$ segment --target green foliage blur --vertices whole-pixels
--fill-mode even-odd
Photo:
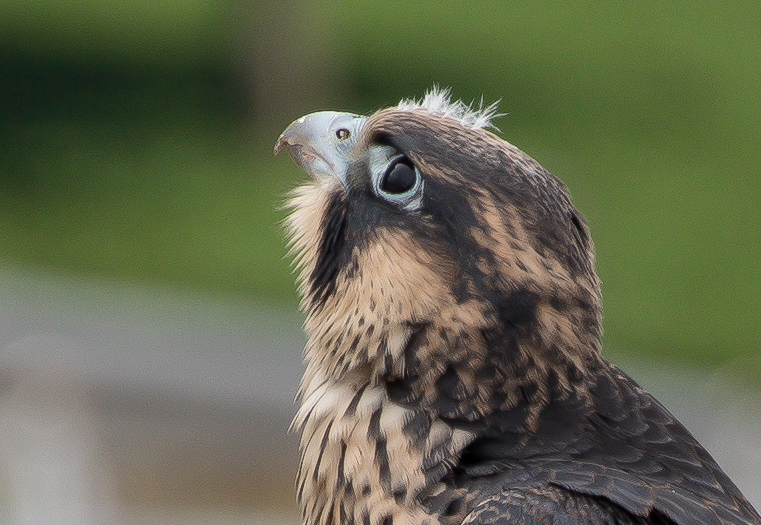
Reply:
[[[286,158],[271,157],[277,134],[297,116],[323,108],[367,112],[418,95],[435,83],[452,87],[454,95],[467,101],[501,101],[501,136],[525,150],[565,181],[591,225],[603,284],[607,349],[612,351],[736,369],[758,380],[761,361],[761,3],[753,2],[419,2],[244,2],[240,0],[63,0],[56,2],[8,0],[0,4],[0,259],[10,264],[165,283],[297,304],[279,225],[283,197],[304,175]]]

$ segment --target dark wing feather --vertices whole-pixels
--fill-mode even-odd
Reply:
[[[466,518],[462,524],[518,525],[675,525],[672,521],[661,515],[655,514],[648,519],[636,516],[602,498],[597,498],[570,492],[558,487],[549,486],[541,488],[512,489],[486,499],[478,504]]]
[[[519,433],[503,432],[475,441],[463,454],[461,483],[484,495],[501,493],[506,488],[521,487],[529,479],[534,487],[559,487],[570,493],[605,500],[635,517],[651,519],[653,515],[666,517],[679,525],[699,524],[704,525],[761,524],[761,518],[732,482],[700,444],[660,403],[614,366],[604,362],[604,369],[595,378],[591,398],[573,397],[562,402],[554,401],[544,410],[537,431],[528,437]]]

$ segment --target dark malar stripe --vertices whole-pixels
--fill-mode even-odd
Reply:
[[[345,230],[347,206],[344,196],[339,192],[332,196],[322,221],[322,229],[323,234],[318,247],[315,266],[309,278],[310,286],[310,295],[315,305],[321,305],[335,288],[335,282],[342,263],[340,258],[345,241]]]

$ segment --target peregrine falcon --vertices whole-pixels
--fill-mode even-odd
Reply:
[[[496,107],[473,107],[451,99],[448,90],[434,89],[421,100],[407,100],[369,116],[321,111],[297,119],[280,135],[274,152],[284,149],[312,177],[292,193],[286,225],[296,266],[308,341],[304,351],[306,367],[298,396],[301,405],[292,425],[300,434],[300,466],[297,477],[297,495],[304,525],[354,524],[385,525],[424,524],[761,524],[761,517],[696,439],[654,398],[601,355],[601,299],[592,243],[586,222],[572,204],[566,187],[529,156],[489,131]]]

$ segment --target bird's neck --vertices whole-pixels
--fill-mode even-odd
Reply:
[[[464,504],[450,480],[470,444],[488,434],[511,431],[528,441],[547,405],[564,396],[578,396],[590,363],[598,360],[597,338],[577,336],[586,332],[577,329],[554,308],[532,303],[530,315],[500,316],[499,309],[485,313],[477,304],[462,304],[423,323],[362,327],[356,319],[343,321],[344,332],[312,334],[306,350],[307,367],[300,394],[302,404],[293,424],[301,433],[301,461],[296,489],[305,525],[346,522],[345,517],[380,525],[389,517],[396,523],[436,522],[441,514],[455,514]],[[514,298],[503,307],[513,309],[532,298]]]

